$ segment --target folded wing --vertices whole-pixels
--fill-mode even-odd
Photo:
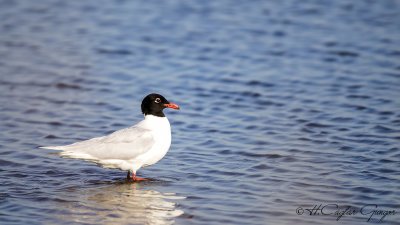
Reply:
[[[151,131],[147,129],[136,126],[117,131],[107,136],[99,137],[63,146],[41,147],[48,149],[61,150],[60,155],[69,158],[77,158],[87,160],[99,161],[116,159],[121,160],[132,160],[150,150],[154,144],[154,137]]]

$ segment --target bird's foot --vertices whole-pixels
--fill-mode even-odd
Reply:
[[[140,178],[136,177],[136,176],[133,172],[132,176],[132,180],[135,181],[148,181],[149,179],[144,178]],[[130,175],[130,171],[128,171],[127,176],[128,181],[130,179],[131,179]]]
[[[143,178],[133,177],[131,178],[135,181],[147,181],[150,179]]]

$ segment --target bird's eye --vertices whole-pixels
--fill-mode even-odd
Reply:
[[[161,99],[160,98],[156,98],[155,101],[155,103],[160,103],[161,101]]]

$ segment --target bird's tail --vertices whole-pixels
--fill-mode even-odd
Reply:
[[[60,150],[65,150],[65,146],[42,146],[38,148],[45,149]]]

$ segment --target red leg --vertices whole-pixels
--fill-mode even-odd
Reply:
[[[135,181],[147,181],[150,179],[140,178],[136,177],[134,173],[132,176],[132,179]]]
[[[130,179],[130,171],[128,171],[127,174],[127,179]]]

